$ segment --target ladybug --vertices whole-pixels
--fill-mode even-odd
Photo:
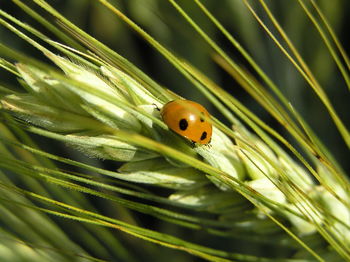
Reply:
[[[194,143],[198,143],[204,145],[210,143],[212,134],[212,124],[208,120],[210,116],[207,110],[201,105],[195,102],[188,100],[182,100],[180,99],[171,101],[164,105],[160,112],[162,119],[169,128],[176,133],[190,140]]]

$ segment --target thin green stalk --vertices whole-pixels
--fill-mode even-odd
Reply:
[[[347,66],[348,70],[350,70],[350,60],[343,47],[331,26],[328,21],[326,17],[318,6],[316,2],[314,0],[310,0],[310,1],[320,17],[327,29],[337,47],[343,58]],[[350,88],[350,86],[347,87]]]
[[[319,33],[326,46],[337,65],[349,89],[350,89],[350,78],[349,74],[343,65],[333,46],[326,35],[324,31],[316,19],[312,14],[306,5],[305,6],[304,0],[298,0],[298,2],[312,22]]]
[[[225,28],[203,4],[198,0],[194,0],[195,2],[205,14],[215,25],[231,43],[243,56],[247,61],[254,69],[258,74],[277,96],[281,100],[285,107],[289,108],[290,103],[287,99],[263,70],[259,66],[249,54],[239,43]],[[298,137],[305,140],[306,139],[303,134],[298,128],[294,121],[288,116],[275,100],[275,99],[266,92],[261,95],[257,92],[263,92],[262,88],[258,89],[253,89],[247,82],[247,90],[252,90],[255,95],[256,93],[256,99],[262,99],[266,103],[265,108],[272,114],[278,114],[274,117],[283,124],[288,130],[292,129],[298,132]],[[270,106],[269,105],[268,101],[272,102]],[[275,109],[273,110],[269,110],[270,107]],[[301,117],[300,115],[297,116]]]
[[[243,0],[244,2],[255,17],[267,32],[277,45],[283,52],[298,70],[303,76],[310,86],[315,92],[325,106],[330,115],[348,147],[350,148],[350,134],[346,127],[337,114],[333,106],[328,97],[303,59],[291,41],[269,9],[264,1],[265,0],[259,0],[259,1],[271,20],[272,22],[295,56],[301,67],[299,67],[292,57],[288,53],[279,43],[279,42],[272,34],[263,23],[255,12],[250,5],[247,0]]]
[[[131,225],[124,222],[85,210],[57,201],[39,195],[19,188],[11,187],[5,184],[0,183],[2,187],[17,191],[19,193],[37,200],[49,203],[55,206],[62,208],[67,211],[76,213],[78,215],[73,215],[43,208],[23,204],[16,202],[11,203],[36,210],[40,210],[49,214],[56,215],[65,218],[88,223],[114,228],[137,237],[165,246],[186,251],[207,259],[210,261],[221,261],[225,262],[234,261],[233,259],[237,259],[240,261],[256,261],[257,258],[253,256],[241,255],[213,249],[187,242],[175,237],[150,230]],[[272,262],[269,258],[259,258],[259,261],[264,262]],[[82,213],[85,217],[81,216]]]
[[[60,30],[55,27],[55,26],[42,16],[36,12],[31,8],[30,7],[19,0],[12,0],[13,2],[34,19],[45,27],[60,39],[72,47],[79,50],[84,50],[82,46],[77,43],[76,41],[69,37]]]

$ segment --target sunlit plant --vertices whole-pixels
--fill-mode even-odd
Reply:
[[[169,62],[184,78],[188,87],[198,90],[216,110],[208,120],[214,129],[209,145],[194,143],[172,131],[162,119],[160,109],[169,101],[189,98],[176,94],[158,83],[123,56],[80,29],[43,0],[23,1],[11,1],[41,26],[25,23],[22,19],[0,9],[0,28],[41,52],[39,58],[11,46],[7,40],[0,44],[0,67],[17,82],[3,81],[0,86],[0,160],[1,220],[0,256],[3,261],[145,261],[145,255],[150,260],[192,261],[193,257],[163,249],[158,245],[184,252],[211,261],[350,261],[350,185],[345,172],[280,88],[251,54],[216,17],[214,12],[199,0],[190,1],[195,10],[180,1],[129,1],[130,12],[140,14],[139,20],[153,26],[149,33],[141,28],[118,4],[103,0],[97,1],[107,14],[125,23]],[[238,100],[233,91],[221,88],[215,81],[187,59],[170,50],[153,36],[162,31],[167,23],[156,16],[155,9],[166,4],[185,22],[177,25],[186,26],[196,32],[202,44],[209,46],[212,62],[220,66],[266,110],[286,132],[279,132],[267,124]],[[274,46],[293,67],[299,78],[323,104],[346,147],[350,146],[349,131],[334,107],[324,88],[265,0],[254,1],[234,1],[245,16],[249,16],[270,39]],[[346,85],[350,88],[349,59],[326,17],[316,1],[297,0],[297,4],[285,3],[301,10],[326,46]],[[239,55],[244,64],[232,57],[209,32],[215,28]],[[198,14],[207,19],[208,28],[195,21]],[[108,168],[103,165],[107,160],[114,167]],[[152,226],[143,221],[152,221]],[[59,152],[64,149],[71,153]]]

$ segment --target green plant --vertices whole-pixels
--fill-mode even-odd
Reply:
[[[164,88],[128,60],[77,27],[43,0],[29,0],[30,6],[19,0],[12,1],[45,28],[41,31],[0,9],[0,25],[41,52],[40,59],[14,49],[8,44],[0,44],[1,67],[19,80],[14,89],[7,81],[1,85],[1,146],[0,150],[2,230],[1,244],[6,251],[2,258],[7,261],[107,261],[144,261],[144,256],[152,256],[152,260],[172,259],[169,253],[154,254],[154,246],[148,245],[147,241],[186,252],[210,261],[335,261],[350,260],[350,244],[349,181],[339,164],[276,84],[231,34],[199,0],[179,4],[175,1],[128,1],[130,11],[138,12],[140,20],[155,26],[155,34],[162,30],[161,20],[151,20],[151,8],[172,7],[200,37],[201,44],[207,44],[211,49],[203,49],[285,129],[282,135],[264,122],[228,91],[221,88],[206,74],[167,48],[140,27],[115,5],[103,0],[91,2],[98,2],[127,25],[152,46],[187,80],[186,84],[199,90],[221,115],[221,120],[213,116],[211,120],[214,128],[211,146],[193,146],[186,140],[171,132],[161,120],[157,108],[180,96]],[[324,105],[346,146],[350,145],[349,132],[317,78],[263,0],[253,3],[243,0],[246,14],[252,14],[280,50],[289,60],[299,75],[296,81],[304,81]],[[297,0],[298,6],[314,23],[349,88],[349,60],[316,1]],[[230,57],[207,32],[205,27],[195,23],[194,14],[185,9],[197,8],[207,21],[220,32],[245,60],[245,65]],[[67,157],[44,144],[55,140],[71,149],[72,156]],[[123,163],[117,168],[104,168],[99,160]],[[255,10],[263,11],[270,21],[268,27]],[[191,260],[190,256],[177,253],[173,260]],[[143,220],[159,223],[152,229]],[[44,34],[45,29],[55,36],[56,41]],[[145,241],[136,241],[131,235]],[[183,25],[174,21],[174,26]],[[125,232],[126,236],[115,232]]]

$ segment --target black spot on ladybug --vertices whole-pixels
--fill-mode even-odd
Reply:
[[[200,140],[202,140],[206,139],[207,135],[207,132],[204,131],[201,136]]]
[[[179,122],[179,128],[183,131],[185,131],[187,129],[188,125],[188,123],[186,119],[181,119]]]

